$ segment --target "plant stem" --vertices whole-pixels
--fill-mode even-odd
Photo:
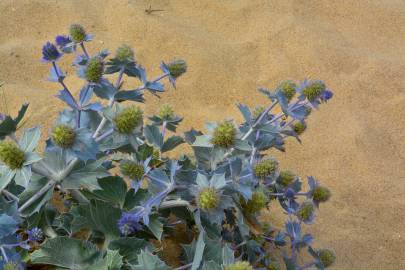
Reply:
[[[192,263],[176,268],[175,270],[184,270],[189,268],[194,264]]]
[[[8,257],[3,247],[1,246],[0,245],[0,249],[2,256],[3,257],[5,262],[8,262],[8,260],[9,262]]]
[[[89,58],[89,54],[87,52],[87,50],[86,50],[83,42],[81,42],[80,45],[82,49],[84,54],[85,54],[87,58]]]
[[[12,193],[4,189],[1,191],[1,192],[7,197],[13,200],[14,201],[19,202],[19,198]]]
[[[56,183],[57,182],[52,179],[44,186],[28,200],[18,209],[20,213],[21,212],[23,211],[27,208],[34,202],[44,194],[50,189],[54,187]]]
[[[270,111],[278,104],[278,101],[274,101],[271,105],[268,106],[265,110],[255,122],[245,135],[242,138],[242,140],[244,140],[248,138],[250,134],[254,131],[254,129],[262,120],[269,112]]]

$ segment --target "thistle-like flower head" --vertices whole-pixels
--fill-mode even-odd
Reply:
[[[266,205],[268,201],[268,199],[266,195],[263,191],[256,191],[254,192],[253,192],[251,200],[250,200],[246,202],[242,201],[242,205],[244,210],[248,213],[253,214],[258,212],[263,209]]]
[[[314,187],[314,188],[312,191],[312,198],[314,202],[318,204],[319,203],[325,202],[329,200],[331,196],[331,194],[330,190],[326,187],[318,185]]]
[[[134,53],[133,49],[129,46],[125,44],[124,44],[119,47],[118,47],[116,51],[115,58],[122,62],[125,61],[134,61]]]
[[[4,266],[3,270],[19,270],[21,269],[18,263],[17,263],[11,261],[7,262],[6,264],[4,264],[3,268]]]
[[[300,135],[306,130],[307,126],[305,122],[303,121],[299,121],[295,122],[292,126],[293,129],[296,134]]]
[[[288,170],[284,171],[281,171],[277,180],[278,183],[284,187],[288,187],[296,178],[296,175],[292,172]]]
[[[313,221],[315,214],[315,207],[313,203],[309,201],[306,201],[302,203],[300,207],[297,211],[296,214],[299,219],[305,223],[310,223]]]
[[[282,91],[286,98],[287,98],[288,102],[290,102],[292,98],[293,98],[296,93],[297,84],[290,80],[286,80],[282,82],[281,82],[277,88],[278,89]]]
[[[227,149],[232,147],[233,145],[234,147],[237,131],[235,126],[232,122],[228,121],[223,121],[225,122],[220,123],[215,129],[212,136],[211,143],[216,146]]]
[[[271,176],[276,172],[278,168],[278,161],[272,158],[268,158],[262,160],[253,166],[253,171],[256,177],[263,179]]]
[[[332,265],[335,261],[336,260],[336,256],[334,252],[328,249],[322,249],[317,251],[320,262],[322,263],[324,267],[328,267]]]
[[[160,108],[159,113],[158,115],[161,119],[166,120],[170,119],[174,117],[174,112],[171,106],[166,104]]]
[[[69,29],[69,34],[72,41],[76,43],[80,43],[86,41],[86,32],[83,26],[79,24],[72,24]]]
[[[133,105],[123,109],[114,119],[114,121],[117,131],[122,134],[129,134],[137,127],[142,123],[143,115],[143,114],[142,110],[138,107],[134,105]]]
[[[27,231],[28,236],[28,240],[32,242],[40,242],[44,239],[44,235],[41,229],[35,227],[30,230]]]
[[[23,167],[25,160],[25,153],[14,143],[10,141],[1,141],[0,144],[0,161],[1,161],[12,170],[20,169]]]
[[[43,46],[42,51],[42,57],[43,61],[49,62],[53,62],[58,60],[61,56],[61,54],[58,50],[55,45],[49,42],[48,42]]]
[[[230,265],[225,266],[225,270],[253,270],[253,268],[250,264],[250,263],[245,261],[241,261]]]
[[[220,201],[220,197],[216,189],[212,187],[205,187],[200,190],[197,199],[197,203],[200,208],[204,210],[208,210],[216,208],[219,205]]]
[[[312,81],[308,83],[302,90],[303,95],[310,101],[314,101],[319,98],[320,98],[326,89],[326,85],[321,81]]]
[[[168,69],[171,77],[175,78],[176,79],[186,72],[187,70],[187,64],[184,60],[178,59],[179,60],[175,60],[167,64]]]
[[[140,180],[144,176],[145,172],[143,165],[136,162],[135,161],[125,160],[120,165],[121,173],[126,176],[133,180]]]
[[[85,77],[87,81],[94,83],[96,83],[100,81],[103,75],[104,69],[104,64],[101,57],[92,57],[88,62],[85,71]]]
[[[74,129],[67,125],[61,124],[54,127],[51,134],[52,141],[58,146],[64,149],[67,149],[72,147],[75,142],[76,136]]]

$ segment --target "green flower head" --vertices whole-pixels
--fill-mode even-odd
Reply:
[[[142,110],[138,107],[134,105],[133,105],[123,109],[122,112],[117,115],[114,119],[114,121],[117,131],[122,134],[129,134],[137,127],[142,123],[143,115],[143,114]]]
[[[263,209],[266,205],[268,200],[267,196],[261,191],[255,191],[252,195],[252,199],[246,202],[242,201],[242,205],[244,209],[247,213],[253,214],[258,212]]]
[[[286,170],[288,171],[281,171],[278,178],[278,183],[284,187],[286,187],[288,186],[295,180],[296,176],[293,172]]]
[[[256,106],[252,113],[252,114],[253,119],[258,119],[263,112],[265,111],[265,107],[263,106]]]
[[[264,159],[262,160],[258,163],[253,166],[253,171],[255,175],[256,176],[262,179],[273,175],[276,171],[278,168],[278,161],[272,158],[267,158],[269,159]]]
[[[174,112],[171,106],[166,104],[160,108],[159,115],[159,117],[164,120],[167,120],[174,117]]]
[[[175,60],[169,63],[168,64],[167,66],[171,76],[176,79],[177,78],[179,77],[187,71],[187,65],[185,61],[180,59],[179,60]]]
[[[225,270],[253,270],[253,268],[250,264],[250,263],[245,261],[241,261],[227,266],[225,266]]]
[[[10,141],[1,141],[0,144],[0,160],[7,166],[12,170],[20,169],[22,168],[25,161],[25,153],[14,143]]]
[[[314,216],[315,209],[313,203],[308,201],[303,203],[296,213],[298,218],[304,222],[311,222]]]
[[[132,48],[125,44],[122,44],[116,51],[115,58],[119,60],[120,61],[124,61],[128,60],[130,61],[134,61],[134,52]]]
[[[57,125],[57,126],[53,128],[51,135],[52,141],[58,146],[65,149],[71,148],[75,142],[76,136],[76,134],[74,130],[69,126],[65,125],[61,124],[63,125]]]
[[[208,210],[216,208],[219,205],[220,201],[220,197],[216,189],[211,187],[205,187],[200,191],[198,195],[197,202],[199,207],[204,210]]]
[[[216,146],[223,148],[230,148],[235,145],[236,134],[237,132],[235,127],[233,123],[229,121],[225,121],[225,122],[220,123],[215,129],[212,136],[211,143]]]
[[[84,28],[79,24],[72,24],[69,29],[69,33],[71,38],[73,42],[78,43],[80,43],[86,40],[86,32]]]
[[[2,267],[4,267],[3,270],[18,270],[21,268],[18,266],[19,265],[13,262],[8,262]]]
[[[310,101],[313,101],[317,99],[326,89],[326,88],[325,84],[321,81],[312,81],[314,82],[310,82],[302,91],[302,92],[306,98]]]
[[[328,267],[332,265],[335,261],[336,260],[336,256],[334,252],[328,249],[320,249],[322,250],[318,250],[318,253],[319,259],[323,265],[324,267]]]
[[[296,93],[296,90],[297,86],[293,81],[289,80],[284,80],[286,81],[281,82],[279,86],[277,88],[282,91],[286,98],[287,98],[288,102],[290,102],[292,98],[293,98]]]
[[[317,186],[313,189],[312,193],[312,197],[314,202],[318,203],[325,202],[329,200],[331,196],[331,193],[329,189],[325,187],[321,186]]]
[[[132,161],[125,161],[120,164],[121,173],[126,176],[127,176],[131,179],[141,179],[143,176],[145,172],[144,167],[136,162]]]
[[[95,83],[99,82],[102,77],[104,70],[104,64],[101,58],[99,57],[92,57],[88,62],[85,72],[85,77],[87,81]]]
[[[305,123],[306,122],[297,121],[299,122],[294,123],[293,126],[292,125],[294,131],[299,135],[300,135],[305,131],[307,127]]]

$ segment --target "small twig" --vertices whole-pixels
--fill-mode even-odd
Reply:
[[[152,8],[151,4],[148,9],[145,9],[145,14],[146,12],[149,16],[150,15],[154,12],[160,12],[165,10],[161,9],[152,9]]]

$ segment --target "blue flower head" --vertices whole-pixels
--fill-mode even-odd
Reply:
[[[43,54],[42,60],[46,62],[52,62],[56,61],[61,57],[61,53],[58,50],[55,45],[49,42],[48,42],[43,46],[42,51],[42,56]]]
[[[30,230],[27,231],[28,237],[28,241],[33,242],[41,242],[43,240],[44,236],[42,230],[36,227],[35,227]]]
[[[57,35],[55,39],[56,44],[62,52],[66,53],[70,53],[76,50],[76,44],[74,43],[73,42],[69,36],[63,35]]]
[[[133,213],[127,212],[128,213],[123,213],[121,217],[118,221],[117,223],[120,231],[122,235],[126,236],[131,234],[141,229],[140,219],[141,217],[137,213]]]

